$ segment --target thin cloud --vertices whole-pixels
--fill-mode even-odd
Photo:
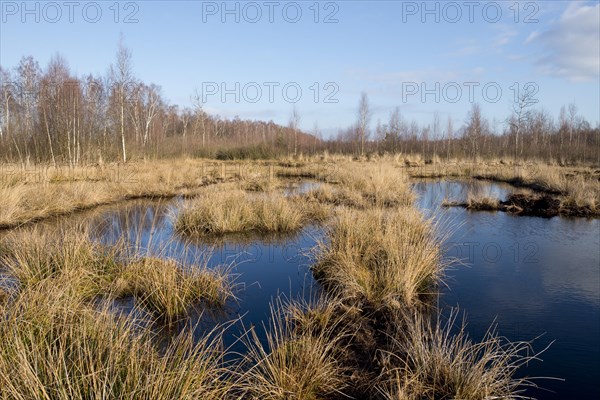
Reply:
[[[447,56],[452,57],[461,57],[474,55],[479,53],[481,49],[481,47],[476,45],[469,45],[460,48],[454,51],[446,53]]]
[[[500,29],[500,33],[497,34],[494,39],[494,47],[499,48],[505,46],[511,42],[513,38],[517,36],[517,31],[503,26],[498,26],[498,29]]]
[[[352,70],[348,71],[348,75],[354,79],[362,79],[370,84],[391,86],[398,85],[407,82],[439,82],[457,79],[459,74],[454,71],[445,70],[441,70],[437,68],[425,68],[427,69],[392,71],[386,71],[386,72],[370,70]]]
[[[536,60],[536,64],[543,74],[563,77],[572,81],[585,81],[598,79],[600,74],[600,4],[588,5],[577,3],[572,3],[565,10],[558,21],[554,22],[548,29],[542,32],[532,32],[526,40],[524,44],[533,44],[541,47],[541,51]]]

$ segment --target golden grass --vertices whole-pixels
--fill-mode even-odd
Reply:
[[[402,171],[388,163],[348,163],[339,165],[329,177],[329,181],[336,183],[353,193],[360,193],[368,205],[379,207],[389,207],[410,206],[414,200],[414,195],[409,186]]]
[[[337,206],[344,206],[356,208],[365,208],[367,203],[366,201],[360,192],[357,192],[347,188],[334,186],[329,184],[324,184],[319,187],[310,191],[305,194],[306,198],[315,200],[320,202]]]
[[[2,244],[7,248],[6,253],[0,256],[0,262],[12,277],[18,280],[20,287],[32,287],[49,279],[56,279],[65,277],[73,281],[72,288],[77,289],[80,296],[85,299],[91,299],[108,291],[111,283],[120,268],[116,249],[105,248],[89,240],[84,229],[76,228],[71,230],[59,229],[57,233],[51,236],[38,230],[33,230],[27,234],[17,233],[10,235],[2,240]]]
[[[238,172],[228,170],[225,163],[214,164],[199,160],[177,159],[178,160],[144,161],[124,165],[118,164],[85,167],[61,168],[38,166],[29,170],[17,168],[0,168],[0,228],[12,227],[53,216],[68,214],[80,210],[118,202],[127,199],[145,197],[169,197],[193,194],[199,188],[213,183],[238,180],[242,178]]]
[[[273,193],[268,196],[253,196],[241,191],[228,191],[226,192],[211,192],[199,198],[195,199],[181,211],[177,218],[176,228],[180,233],[196,235],[221,235],[233,233],[253,232],[272,233],[287,233],[296,231],[312,220],[321,220],[327,217],[328,210],[313,203],[303,202],[299,199],[290,199],[281,194]]]
[[[580,176],[568,177],[564,185],[564,190],[567,194],[561,200],[561,208],[587,208],[596,214],[600,214],[600,180],[598,180],[594,183],[591,183],[589,179],[579,175]]]
[[[491,211],[498,210],[500,205],[500,201],[498,199],[487,196],[480,195],[476,195],[469,193],[466,204],[468,209],[477,210],[487,210]]]
[[[536,358],[528,342],[509,342],[498,336],[494,329],[489,329],[482,341],[472,342],[465,330],[464,321],[457,333],[452,333],[457,318],[454,311],[446,322],[442,322],[439,317],[433,324],[426,316],[418,313],[408,317],[403,317],[403,321],[392,336],[389,350],[381,353],[384,367],[380,379],[379,391],[385,399],[438,399],[442,398],[455,399],[490,399],[494,398],[513,399],[520,398],[524,388],[533,384],[524,378],[513,378],[516,369]]]
[[[131,251],[120,244],[110,247],[91,242],[85,229],[76,228],[71,230],[61,229],[51,235],[35,231],[31,232],[25,237],[21,234],[12,235],[2,241],[10,250],[0,258],[0,263],[4,265],[10,276],[16,278],[21,289],[32,287],[49,280],[68,280],[72,282],[69,286],[83,300],[92,300],[102,297],[119,297],[133,295],[146,308],[163,321],[170,323],[186,315],[188,309],[201,301],[212,306],[222,305],[229,298],[233,296],[233,284],[229,278],[229,269],[221,267],[208,269],[206,262],[195,265],[180,265],[172,260],[149,257],[137,259],[130,256]]]
[[[332,183],[340,183],[348,192],[335,193],[341,200],[329,199],[330,205],[346,201],[360,205],[359,193],[368,204],[393,206],[411,204],[412,195],[405,181],[407,175],[418,177],[472,177],[502,181],[543,191],[562,193],[564,208],[584,207],[597,214],[600,209],[600,184],[596,170],[584,167],[564,167],[538,162],[511,163],[500,160],[478,161],[450,160],[424,165],[418,156],[375,157],[369,162],[353,162],[346,156],[324,154],[317,157],[300,157],[294,161],[241,163],[186,159],[143,161],[126,164],[113,164],[58,168],[43,166],[26,169],[4,164],[0,169],[0,228],[13,227],[33,221],[139,197],[167,197],[197,194],[199,188],[209,184],[227,181],[237,181],[244,190],[270,192],[280,186],[276,176],[290,178],[309,178]]]
[[[527,345],[505,343],[492,332],[480,343],[470,341],[463,327],[456,336],[450,333],[453,322],[432,324],[422,312],[443,278],[444,265],[434,223],[426,219],[412,206],[414,196],[404,178],[402,156],[392,161],[374,156],[372,161],[351,162],[347,157],[325,156],[336,163],[324,166],[303,157],[281,163],[274,168],[278,176],[315,178],[327,183],[305,195],[286,197],[274,191],[280,182],[254,172],[271,166],[258,163],[227,175],[223,167],[213,168],[192,160],[130,164],[132,183],[116,182],[101,168],[90,174],[53,171],[39,183],[27,175],[3,175],[0,186],[0,227],[138,196],[202,195],[190,202],[177,218],[176,229],[185,234],[214,235],[243,232],[293,232],[309,223],[326,221],[337,206],[327,237],[316,249],[317,261],[312,270],[329,294],[313,303],[275,301],[265,343],[252,328],[246,339],[248,351],[239,364],[227,365],[222,361],[227,355],[217,330],[199,339],[186,330],[160,346],[150,326],[183,318],[199,302],[219,306],[234,294],[227,269],[209,270],[205,263],[183,265],[173,260],[143,256],[120,245],[108,247],[90,242],[85,231],[75,229],[50,236],[36,231],[0,240],[0,262],[19,285],[15,290],[0,289],[0,399],[83,399],[96,398],[201,399],[246,398],[285,399],[323,399],[349,396],[404,399],[517,397],[525,381],[512,378],[515,370],[530,358],[521,356]],[[116,297],[132,295],[148,313],[133,313],[128,317],[111,311],[109,302]],[[234,180],[215,189],[197,190],[206,184]],[[589,193],[586,188],[579,195],[584,203]],[[251,195],[239,189],[263,192]]]
[[[107,203],[118,198],[112,188],[108,185],[101,183],[88,184],[79,182],[74,183],[40,184],[31,185],[23,183],[9,187],[0,187],[0,227],[8,227],[47,217],[66,213]]]
[[[336,324],[323,324],[318,326],[306,324],[301,332],[297,331],[292,320],[286,316],[288,306],[280,302],[272,308],[270,325],[266,335],[266,344],[261,341],[253,329],[248,344],[249,349],[244,361],[249,367],[241,379],[248,398],[314,400],[342,395],[347,385],[347,370],[339,360],[339,353],[345,350],[339,346],[341,340],[347,333]]]
[[[347,162],[338,165],[330,170],[324,179],[325,183],[307,193],[303,197],[311,200],[315,200],[325,204],[350,207],[360,209],[372,207],[399,207],[413,205],[414,195],[406,181],[402,172],[391,164],[384,163]]]
[[[330,289],[343,295],[353,297],[360,303],[365,302],[374,309],[387,308],[412,307],[423,303],[424,299],[435,291],[443,272],[440,245],[435,237],[432,222],[425,220],[419,212],[411,208],[401,208],[392,210],[373,209],[362,211],[344,209],[339,211],[333,226],[329,233],[329,243],[321,243],[317,253],[317,262],[313,267],[314,274]]]
[[[151,257],[146,257],[123,266],[115,281],[113,295],[118,296],[134,295],[141,303],[147,309],[163,321],[172,323],[186,315],[190,307],[202,301],[214,306],[222,306],[228,298],[233,297],[232,284],[229,279],[228,270],[221,267],[208,270],[206,264],[188,266],[180,265],[174,260],[168,260]]]
[[[194,342],[190,333],[181,333],[159,352],[149,331],[141,327],[138,322],[115,315],[105,306],[91,307],[71,290],[69,279],[48,279],[21,291],[11,305],[2,309],[3,322],[0,326],[0,339],[3,349],[0,355],[0,399],[60,399],[123,398],[173,399],[223,398],[230,386],[224,378],[225,369],[222,364],[218,338],[205,337]]]
[[[144,398],[161,399],[184,398],[223,398],[232,386],[225,375],[230,373],[221,360],[225,353],[221,345],[221,335],[217,330],[202,338],[184,330],[161,345],[150,328],[156,322],[173,321],[185,314],[188,307],[199,301],[221,303],[233,293],[225,270],[208,270],[205,265],[184,267],[167,260],[148,258],[130,260],[129,250],[119,244],[107,247],[90,242],[85,229],[59,229],[50,235],[39,231],[15,233],[1,240],[4,249],[1,262],[9,277],[16,278],[18,285],[10,297],[0,302],[0,342],[2,346],[0,358],[0,399],[32,399]],[[112,311],[110,302],[114,295],[130,290],[137,294],[143,307],[148,308],[157,319],[148,319],[137,313],[128,317]]]
[[[339,185],[338,194],[342,197],[341,201],[348,200],[353,201],[360,205],[365,201],[368,205],[383,206],[395,206],[408,205],[412,203],[414,196],[407,183],[405,174],[393,163],[376,159],[372,162],[354,161],[348,161],[349,157],[335,157],[335,162],[331,161],[315,160],[303,162],[281,162],[277,169],[277,176],[291,178],[306,178],[315,179],[324,182]],[[336,205],[338,201],[332,198],[330,193],[322,193],[322,199]],[[329,190],[325,184],[322,191]]]

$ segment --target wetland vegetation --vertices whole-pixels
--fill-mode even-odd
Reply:
[[[456,312],[442,314],[437,301],[450,262],[443,252],[444,238],[434,217],[425,215],[415,207],[415,194],[408,177],[419,173],[397,158],[385,157],[370,161],[356,161],[339,156],[325,168],[318,161],[227,162],[209,171],[198,159],[156,164],[148,173],[151,162],[130,165],[132,185],[109,182],[99,186],[100,172],[65,181],[52,169],[44,182],[31,182],[26,174],[5,176],[3,213],[4,229],[0,243],[2,278],[0,301],[2,311],[0,373],[3,398],[87,398],[97,396],[119,398],[267,398],[277,399],[366,398],[380,399],[447,398],[519,398],[534,382],[517,374],[518,368],[537,358],[528,341],[509,342],[492,328],[481,340],[471,339]],[[319,288],[308,298],[273,297],[269,319],[261,326],[249,325],[237,344],[241,354],[234,354],[222,339],[231,323],[224,319],[207,329],[196,330],[193,319],[236,301],[240,289],[231,264],[209,265],[206,257],[195,262],[146,252],[122,239],[112,243],[97,242],[85,224],[61,225],[68,215],[109,203],[118,208],[122,202],[141,197],[176,197],[179,205],[170,217],[174,232],[186,243],[195,238],[207,243],[242,234],[294,233],[308,225],[322,226],[324,235],[311,250],[311,270]],[[287,182],[309,179],[317,182],[305,191],[284,193]],[[120,310],[115,301],[131,298],[134,306]],[[590,181],[585,197],[589,201],[597,198]],[[31,222],[44,219],[53,229],[46,230]],[[498,204],[494,199],[481,201],[492,208]],[[556,173],[569,173],[554,166]]]

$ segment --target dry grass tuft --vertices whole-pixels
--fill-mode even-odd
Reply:
[[[469,193],[466,204],[466,209],[477,210],[497,211],[500,207],[500,201],[496,198],[485,196],[479,196]]]
[[[500,398],[507,399],[525,398],[521,395],[525,386],[532,386],[531,382],[523,378],[514,378],[514,374],[517,369],[535,358],[529,343],[523,342],[510,343],[498,336],[494,329],[490,329],[481,342],[473,342],[466,333],[464,321],[457,333],[452,333],[456,320],[456,313],[452,313],[447,322],[441,322],[439,318],[433,323],[421,313],[405,318],[401,328],[398,328],[392,337],[389,351],[382,352],[382,356],[384,368],[381,374],[379,391],[385,399],[484,399]]]
[[[414,200],[414,195],[406,181],[405,177],[401,171],[390,164],[386,163],[350,163],[339,166],[332,175],[332,181],[338,183],[352,193],[360,193],[368,205],[379,207],[392,207],[411,206]]]
[[[347,385],[347,370],[340,361],[340,353],[345,350],[339,345],[346,333],[344,330],[334,331],[340,325],[334,324],[305,324],[302,330],[297,330],[294,323],[286,314],[293,311],[279,302],[272,310],[271,324],[266,336],[266,343],[262,343],[253,329],[248,345],[249,351],[245,358],[248,368],[242,379],[246,394],[251,398],[313,400],[333,397],[342,395]],[[315,319],[328,319],[327,315],[323,314]]]
[[[17,279],[21,288],[31,287],[49,279],[57,279],[65,276],[78,285],[72,285],[83,299],[91,299],[106,292],[120,267],[117,249],[106,248],[89,240],[85,229],[77,228],[72,230],[60,229],[52,236],[35,230],[26,235],[22,234],[13,234],[3,239],[3,245],[7,250],[0,258],[0,262],[11,276]]]
[[[336,206],[343,206],[361,209],[366,207],[366,201],[361,193],[342,187],[335,187],[328,184],[324,184],[319,187],[306,193],[305,197],[308,199],[315,200],[322,203],[335,205]]]
[[[303,202],[299,198],[291,199],[279,194],[273,193],[268,196],[253,196],[241,191],[232,191],[228,192],[213,192],[208,195],[193,201],[181,211],[176,222],[176,228],[180,233],[196,235],[222,235],[232,233],[254,232],[269,233],[287,233],[296,231],[313,220],[322,220],[328,216],[328,210],[313,203]]]
[[[92,307],[78,297],[69,280],[46,279],[35,286],[26,288],[20,292],[10,307],[4,308],[0,328],[0,338],[3,350],[0,354],[0,375],[1,399],[56,399],[133,398],[172,399],[222,398],[231,386],[225,379],[218,339],[206,337],[194,342],[190,333],[181,333],[159,352],[153,341],[153,335],[134,321],[112,314],[106,306]]]
[[[205,263],[198,265],[178,265],[175,261],[149,257],[132,260],[131,250],[120,244],[110,247],[91,242],[85,229],[66,230],[60,229],[51,235],[35,231],[26,236],[15,234],[3,240],[3,244],[10,250],[0,258],[8,273],[18,281],[21,290],[52,280],[60,281],[65,280],[72,282],[69,286],[83,300],[92,300],[102,297],[120,297],[133,295],[148,309],[163,321],[172,322],[186,314],[186,310],[191,306],[202,301],[214,306],[222,305],[229,297],[233,296],[233,283],[229,280],[228,268],[216,268],[209,270]]]
[[[317,262],[313,267],[314,274],[331,290],[353,298],[360,303],[364,302],[375,309],[387,308],[412,307],[423,303],[426,297],[434,292],[443,273],[440,246],[434,235],[433,222],[425,220],[419,212],[411,207],[391,210],[374,209],[359,211],[346,209],[340,210],[329,234],[330,243],[321,243],[317,253]]]
[[[233,296],[233,289],[229,277],[228,270],[223,268],[216,268],[209,270],[205,265],[182,266],[175,261],[150,257],[146,257],[124,266],[116,279],[112,294],[118,297],[132,295],[139,299],[142,305],[163,321],[171,323],[186,315],[189,308],[201,301],[218,306],[223,305],[227,299]]]

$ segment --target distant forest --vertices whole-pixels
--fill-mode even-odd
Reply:
[[[0,68],[0,161],[20,163],[24,165],[39,163],[76,165],[90,163],[121,161],[143,158],[159,158],[185,156],[223,159],[266,158],[323,152],[353,154],[357,156],[388,153],[418,154],[426,160],[438,158],[495,158],[540,159],[563,163],[585,162],[600,165],[600,126],[592,126],[578,112],[574,103],[563,107],[557,119],[539,107],[529,93],[523,93],[502,125],[502,132],[494,131],[477,103],[467,112],[464,126],[454,127],[451,118],[443,122],[435,112],[430,123],[424,126],[409,120],[398,108],[391,113],[388,121],[374,123],[367,95],[363,93],[357,105],[356,121],[326,141],[318,131],[302,132],[298,127],[300,116],[295,108],[286,126],[264,121],[229,119],[207,114],[198,94],[192,96],[193,107],[182,109],[165,101],[159,86],[145,83],[136,78],[132,69],[131,51],[120,43],[115,60],[105,76],[74,76],[65,59],[57,54],[43,70],[33,57],[24,57],[15,68]]]

